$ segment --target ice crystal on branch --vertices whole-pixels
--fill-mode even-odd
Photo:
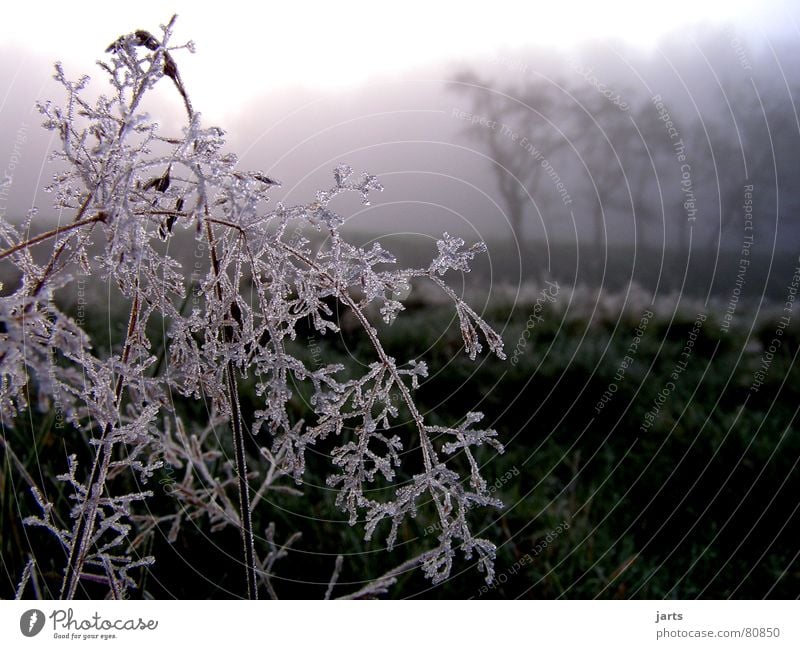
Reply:
[[[112,92],[91,103],[84,97],[88,77],[71,83],[60,64],[54,76],[66,92],[66,104],[41,103],[44,127],[55,132],[61,145],[55,156],[67,167],[53,176],[54,207],[72,216],[68,225],[32,240],[11,223],[0,219],[1,257],[16,265],[22,278],[17,289],[0,304],[0,412],[5,423],[25,411],[34,385],[40,409],[52,408],[49,395],[57,395],[70,423],[85,435],[93,454],[80,462],[73,456],[60,480],[68,485],[73,501],[66,528],[55,522],[53,506],[39,490],[33,493],[42,513],[27,522],[50,529],[68,552],[61,595],[72,598],[88,569],[102,575],[115,598],[135,585],[131,572],[153,561],[137,554],[139,539],[157,524],[137,512],[137,505],[152,493],[145,489],[126,490],[132,474],[138,486],[150,481],[165,461],[186,471],[173,490],[178,503],[168,538],[175,540],[185,517],[207,516],[215,529],[231,524],[241,528],[249,596],[256,596],[260,582],[273,592],[263,567],[274,563],[274,549],[256,546],[250,515],[261,494],[286,476],[302,482],[307,450],[324,441],[332,448],[328,484],[338,490],[336,502],[354,526],[363,520],[366,540],[382,533],[390,550],[401,525],[424,508],[439,518],[438,546],[424,554],[423,570],[435,583],[449,577],[456,550],[474,556],[491,581],[494,545],[473,536],[467,519],[473,506],[495,506],[472,450],[485,444],[502,453],[494,431],[473,429],[482,416],[470,412],[462,424],[446,427],[427,424],[413,397],[428,367],[416,359],[397,360],[387,354],[370,319],[377,314],[390,324],[405,308],[397,296],[414,280],[426,278],[453,300],[467,352],[474,359],[484,343],[502,359],[502,339],[441,278],[451,271],[466,272],[481,244],[464,249],[464,240],[443,234],[437,256],[427,268],[399,269],[393,256],[378,244],[368,248],[347,243],[338,229],[344,221],[335,209],[338,196],[355,192],[365,204],[382,187],[375,177],[340,164],[333,172],[333,184],[302,205],[270,205],[269,191],[279,184],[264,172],[239,170],[236,156],[225,152],[224,131],[203,125],[181,80],[170,42],[174,18],[157,37],[143,29],[119,38],[108,47],[109,59],[99,64]],[[77,274],[91,273],[115,290],[129,308],[125,337],[105,356],[99,356],[82,327],[56,308],[53,296],[70,286]],[[301,327],[309,322],[321,336],[339,330],[331,301],[350,311],[371,345],[373,360],[360,375],[348,374],[342,365],[311,366],[289,350]],[[179,92],[188,120],[181,133],[165,133],[141,107],[145,96],[165,78]],[[201,274],[190,273],[166,251],[165,242],[187,231],[206,255]],[[298,421],[288,406],[297,383],[310,385],[312,413]],[[193,423],[189,434],[182,420],[182,401],[205,400],[210,420]],[[252,380],[259,403],[250,422],[243,419],[238,385]],[[221,425],[229,425],[235,456],[225,460],[215,439]],[[243,439],[248,432],[259,435],[261,458],[247,457]],[[400,414],[398,403],[410,414],[414,430],[390,433]],[[166,340],[157,344],[148,337],[148,323],[166,322]],[[300,233],[306,228],[323,230],[325,243],[314,248]],[[406,458],[416,453],[415,475],[401,482],[398,477]],[[32,252],[34,247],[46,241],[53,247],[45,262]]]

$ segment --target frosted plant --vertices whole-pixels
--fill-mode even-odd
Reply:
[[[115,40],[100,65],[112,91],[91,102],[84,98],[89,78],[71,82],[57,63],[55,78],[66,91],[66,105],[40,104],[45,127],[58,135],[60,168],[49,187],[58,210],[72,220],[34,238],[27,235],[33,214],[20,226],[0,219],[1,259],[13,263],[22,277],[17,288],[0,302],[0,413],[5,428],[30,407],[63,409],[65,420],[89,440],[94,455],[87,467],[72,456],[60,480],[67,484],[73,506],[66,519],[38,488],[32,491],[42,513],[26,523],[48,529],[64,547],[67,557],[60,597],[72,598],[84,579],[106,584],[112,597],[123,597],[135,583],[129,573],[155,560],[139,553],[143,536],[165,521],[170,524],[169,540],[175,540],[185,519],[207,515],[214,529],[233,524],[241,530],[248,597],[256,598],[261,584],[271,595],[270,570],[295,537],[279,548],[272,525],[265,533],[265,546],[258,548],[250,514],[267,489],[293,489],[279,482],[283,476],[302,482],[306,451],[326,438],[333,447],[329,485],[338,489],[336,502],[354,525],[364,523],[366,540],[383,533],[390,550],[404,521],[424,507],[438,516],[438,545],[421,553],[416,563],[435,584],[447,578],[459,549],[492,579],[495,546],[472,535],[467,516],[474,506],[501,506],[490,494],[472,451],[483,444],[503,451],[494,431],[476,427],[482,416],[474,412],[452,427],[428,425],[414,402],[413,392],[428,372],[425,363],[412,358],[401,363],[387,354],[370,319],[375,311],[390,324],[404,308],[394,297],[411,282],[427,278],[454,302],[467,353],[474,359],[483,345],[503,359],[502,340],[442,279],[450,271],[464,271],[481,248],[445,234],[438,244],[438,256],[425,268],[395,269],[395,258],[378,244],[366,249],[343,240],[334,200],[353,191],[367,204],[371,193],[383,189],[375,177],[341,165],[334,170],[332,185],[303,205],[269,205],[269,192],[277,183],[263,173],[240,170],[235,155],[224,152],[224,131],[202,125],[179,74],[173,52],[193,45],[172,46],[173,17],[159,38],[141,30]],[[58,308],[54,298],[80,275],[95,275],[108,283],[130,309],[124,340],[107,355],[100,355],[82,327]],[[371,344],[374,361],[355,379],[340,365],[310,366],[288,351],[300,328],[309,322],[321,336],[338,332],[332,301],[350,309]],[[166,134],[142,108],[144,97],[166,77],[185,105],[187,123],[180,134]],[[163,517],[141,513],[141,503],[153,493],[146,487],[166,462],[183,473],[174,480],[175,512]],[[198,291],[166,245],[185,230],[207,256]],[[311,386],[312,420],[294,420],[288,407],[294,382]],[[244,421],[239,398],[241,381],[252,381],[261,404],[250,421]],[[181,418],[180,400],[205,400],[209,419],[187,425]],[[402,402],[414,421],[415,439],[390,432]],[[410,451],[420,454],[416,475],[398,483],[402,455]],[[169,327],[163,351],[147,337],[147,324],[155,320]],[[234,458],[223,462],[216,436],[229,426]],[[325,232],[325,243],[314,250],[298,225]],[[261,441],[261,457],[248,457],[244,442],[251,434]],[[382,592],[394,577],[387,575],[362,593]],[[36,256],[45,242],[53,248],[43,259]],[[329,595],[342,563],[338,560]]]

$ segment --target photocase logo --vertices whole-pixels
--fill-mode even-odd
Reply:
[[[23,635],[27,637],[31,637],[35,636],[43,629],[45,622],[45,616],[43,612],[37,609],[31,609],[22,613],[20,620],[20,629]]]

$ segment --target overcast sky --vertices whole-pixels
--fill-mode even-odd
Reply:
[[[47,154],[55,145],[32,109],[36,98],[64,98],[52,79],[52,61],[62,60],[70,79],[88,73],[103,81],[94,63],[117,36],[142,28],[159,35],[159,24],[179,13],[173,45],[194,39],[197,54],[177,54],[180,71],[205,124],[218,124],[227,131],[231,149],[241,155],[242,166],[270,173],[285,184],[275,195],[277,200],[302,201],[330,182],[331,169],[341,161],[379,175],[387,189],[370,209],[352,212],[353,222],[393,230],[416,227],[465,232],[484,223],[488,229],[506,221],[494,202],[495,181],[486,158],[452,111],[471,107],[468,97],[454,93],[447,82],[458,69],[478,69],[492,84],[504,78],[522,84],[564,68],[567,50],[582,50],[577,57],[611,85],[666,94],[677,105],[697,106],[731,69],[740,71],[740,53],[783,43],[800,44],[800,2],[787,0],[673,0],[669,2],[573,0],[511,2],[506,0],[445,2],[410,0],[400,3],[360,2],[313,2],[217,3],[218,12],[199,2],[137,0],[128,4],[106,2],[15,2],[3,8],[0,35],[0,174],[14,155],[14,186],[8,200],[9,213],[23,214],[35,203],[47,215],[51,196],[41,192],[52,176]],[[185,115],[176,93],[167,85],[155,115],[164,128],[181,126]],[[796,46],[762,58],[785,66],[769,78],[789,72],[793,85],[798,82]],[[722,66],[692,39],[712,31],[717,34]],[[572,221],[552,219],[550,227],[573,235]],[[515,59],[533,63],[524,74],[512,66]],[[590,49],[588,42],[614,40],[613,44]],[[567,80],[574,85],[579,77],[573,70]],[[18,147],[21,129],[27,141]]]
[[[4,79],[15,74],[48,78],[50,61],[57,58],[85,73],[114,36],[141,28],[155,32],[173,11],[180,16],[175,40],[195,40],[198,54],[180,63],[197,105],[217,120],[230,110],[232,95],[241,102],[289,86],[319,90],[352,86],[374,78],[384,79],[440,61],[477,58],[510,49],[540,46],[569,49],[589,39],[613,37],[644,48],[655,47],[662,35],[692,24],[729,24],[752,40],[786,37],[800,39],[800,3],[783,0],[673,0],[669,2],[566,0],[551,2],[494,0],[490,2],[409,0],[399,3],[363,2],[221,2],[213,12],[208,5],[196,2],[151,0],[121,3],[94,0],[89,2],[7,2],[0,23],[0,47],[15,54],[3,57]],[[3,95],[12,88],[0,88]]]

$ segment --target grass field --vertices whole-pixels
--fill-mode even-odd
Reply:
[[[796,360],[800,336],[796,320],[788,328],[757,393],[750,388],[778,322],[776,309],[763,308],[750,333],[752,314],[745,311],[727,334],[720,330],[721,302],[711,303],[698,327],[702,301],[661,299],[652,304],[645,290],[596,298],[596,291],[560,286],[554,300],[541,300],[540,286],[525,286],[515,303],[500,286],[485,306],[485,315],[503,334],[511,361],[466,359],[452,310],[412,291],[409,308],[394,324],[380,329],[387,351],[398,359],[426,358],[431,374],[419,389],[419,402],[433,423],[457,421],[468,410],[481,410],[507,449],[502,456],[487,448],[479,458],[505,509],[475,511],[475,527],[498,545],[497,581],[490,589],[467,562],[458,564],[451,579],[434,588],[418,572],[402,575],[389,597],[475,597],[590,598],[797,597],[800,592],[800,567],[796,562],[800,532],[797,516],[800,381]],[[398,547],[388,554],[379,542],[364,542],[361,526],[351,527],[334,505],[335,493],[325,485],[326,458],[323,447],[310,454],[307,481],[299,487],[287,479],[285,486],[303,492],[269,491],[254,510],[254,525],[261,538],[271,522],[281,543],[297,531],[303,534],[275,565],[275,588],[282,597],[323,597],[337,554],[344,555],[342,574],[333,596],[348,593],[435,543],[436,529],[424,511],[400,532]],[[42,482],[50,495],[61,486],[51,478],[64,470],[64,447],[89,446],[76,430],[55,428],[54,416],[35,413],[3,430],[20,463],[4,455],[0,477],[3,596],[9,597],[28,556],[34,554],[42,572],[41,591],[56,589],[64,559],[43,531],[24,527],[21,521],[35,509],[26,481]],[[149,574],[141,574],[139,597],[224,597],[240,592],[239,537],[235,528],[215,533],[203,517],[184,523],[174,543],[167,540],[168,525],[158,527],[148,544],[159,562]],[[342,313],[342,334],[325,337],[302,331],[295,344],[310,363],[341,362],[350,367],[369,360],[367,345]],[[148,505],[150,515],[168,509],[170,495],[159,489]],[[297,418],[309,415],[306,393],[298,386],[292,402]],[[395,432],[413,440],[414,432],[402,407]],[[243,409],[246,416],[258,406],[254,392],[243,385]],[[262,437],[251,442],[251,467],[258,468],[258,447],[268,443]],[[98,327],[107,327],[109,314],[97,313]],[[185,404],[188,418],[202,404]],[[62,508],[69,494],[61,493],[57,502]],[[644,312],[653,314],[642,327]]]

